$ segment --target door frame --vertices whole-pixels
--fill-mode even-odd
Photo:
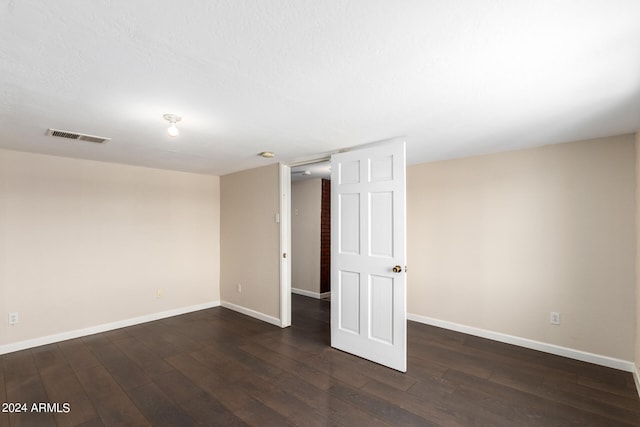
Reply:
[[[310,157],[300,161],[296,161],[284,164],[280,163],[280,237],[281,253],[287,252],[287,258],[280,257],[280,319],[282,329],[291,325],[291,253],[291,212],[291,168],[298,166],[324,162],[331,159],[333,152]],[[282,251],[283,247],[288,248],[288,251]]]
[[[291,326],[291,253],[291,182],[291,171],[290,166],[279,163],[279,184],[280,204],[279,209],[280,213],[279,217],[280,227],[280,325],[283,328]]]

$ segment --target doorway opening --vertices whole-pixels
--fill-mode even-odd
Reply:
[[[334,279],[334,294],[331,302],[325,301],[330,307],[330,346],[406,373],[406,186],[406,144],[403,137],[363,145],[355,150],[345,150],[332,154],[331,163],[335,169],[330,173],[338,179],[332,184],[331,197],[335,205],[332,210],[333,249],[331,275]],[[280,163],[281,213],[284,220],[281,224],[281,248],[285,249],[281,261],[281,318],[289,317],[282,327],[292,325],[292,294],[293,286],[291,274],[283,274],[291,271],[291,264],[286,252],[294,252],[289,240],[292,233],[290,217],[301,212],[291,205],[292,176],[290,169],[319,162],[311,160],[287,166]],[[303,169],[298,175],[312,175]]]
[[[291,166],[291,190],[290,194],[291,208],[290,218],[291,224],[291,282],[292,304],[292,323],[295,323],[295,310],[301,308],[296,306],[296,301],[301,301],[300,297],[321,300],[329,300],[331,290],[331,200],[330,161],[325,158],[308,163]],[[303,305],[309,307],[312,302],[308,301]]]

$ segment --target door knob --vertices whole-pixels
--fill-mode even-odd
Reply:
[[[392,269],[394,273],[400,273],[402,271],[402,267],[399,265],[397,265],[392,268],[394,269]]]

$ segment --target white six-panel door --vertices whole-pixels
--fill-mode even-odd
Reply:
[[[331,321],[331,346],[406,373],[406,302],[405,243],[406,239],[405,164],[405,143],[401,141],[334,155],[331,160],[332,192],[331,232],[332,242],[331,282],[332,286]]]

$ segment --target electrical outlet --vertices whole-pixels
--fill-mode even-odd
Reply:
[[[9,325],[14,325],[18,323],[19,321],[19,316],[18,312],[11,312],[13,313],[9,313],[8,318]]]
[[[238,293],[242,293],[242,286],[239,282],[237,285],[237,291]]]
[[[549,320],[552,325],[560,325],[561,321],[560,314],[559,312],[552,312],[551,311]]]
[[[156,298],[162,298],[163,296],[163,290],[161,289],[157,289],[156,294]]]

